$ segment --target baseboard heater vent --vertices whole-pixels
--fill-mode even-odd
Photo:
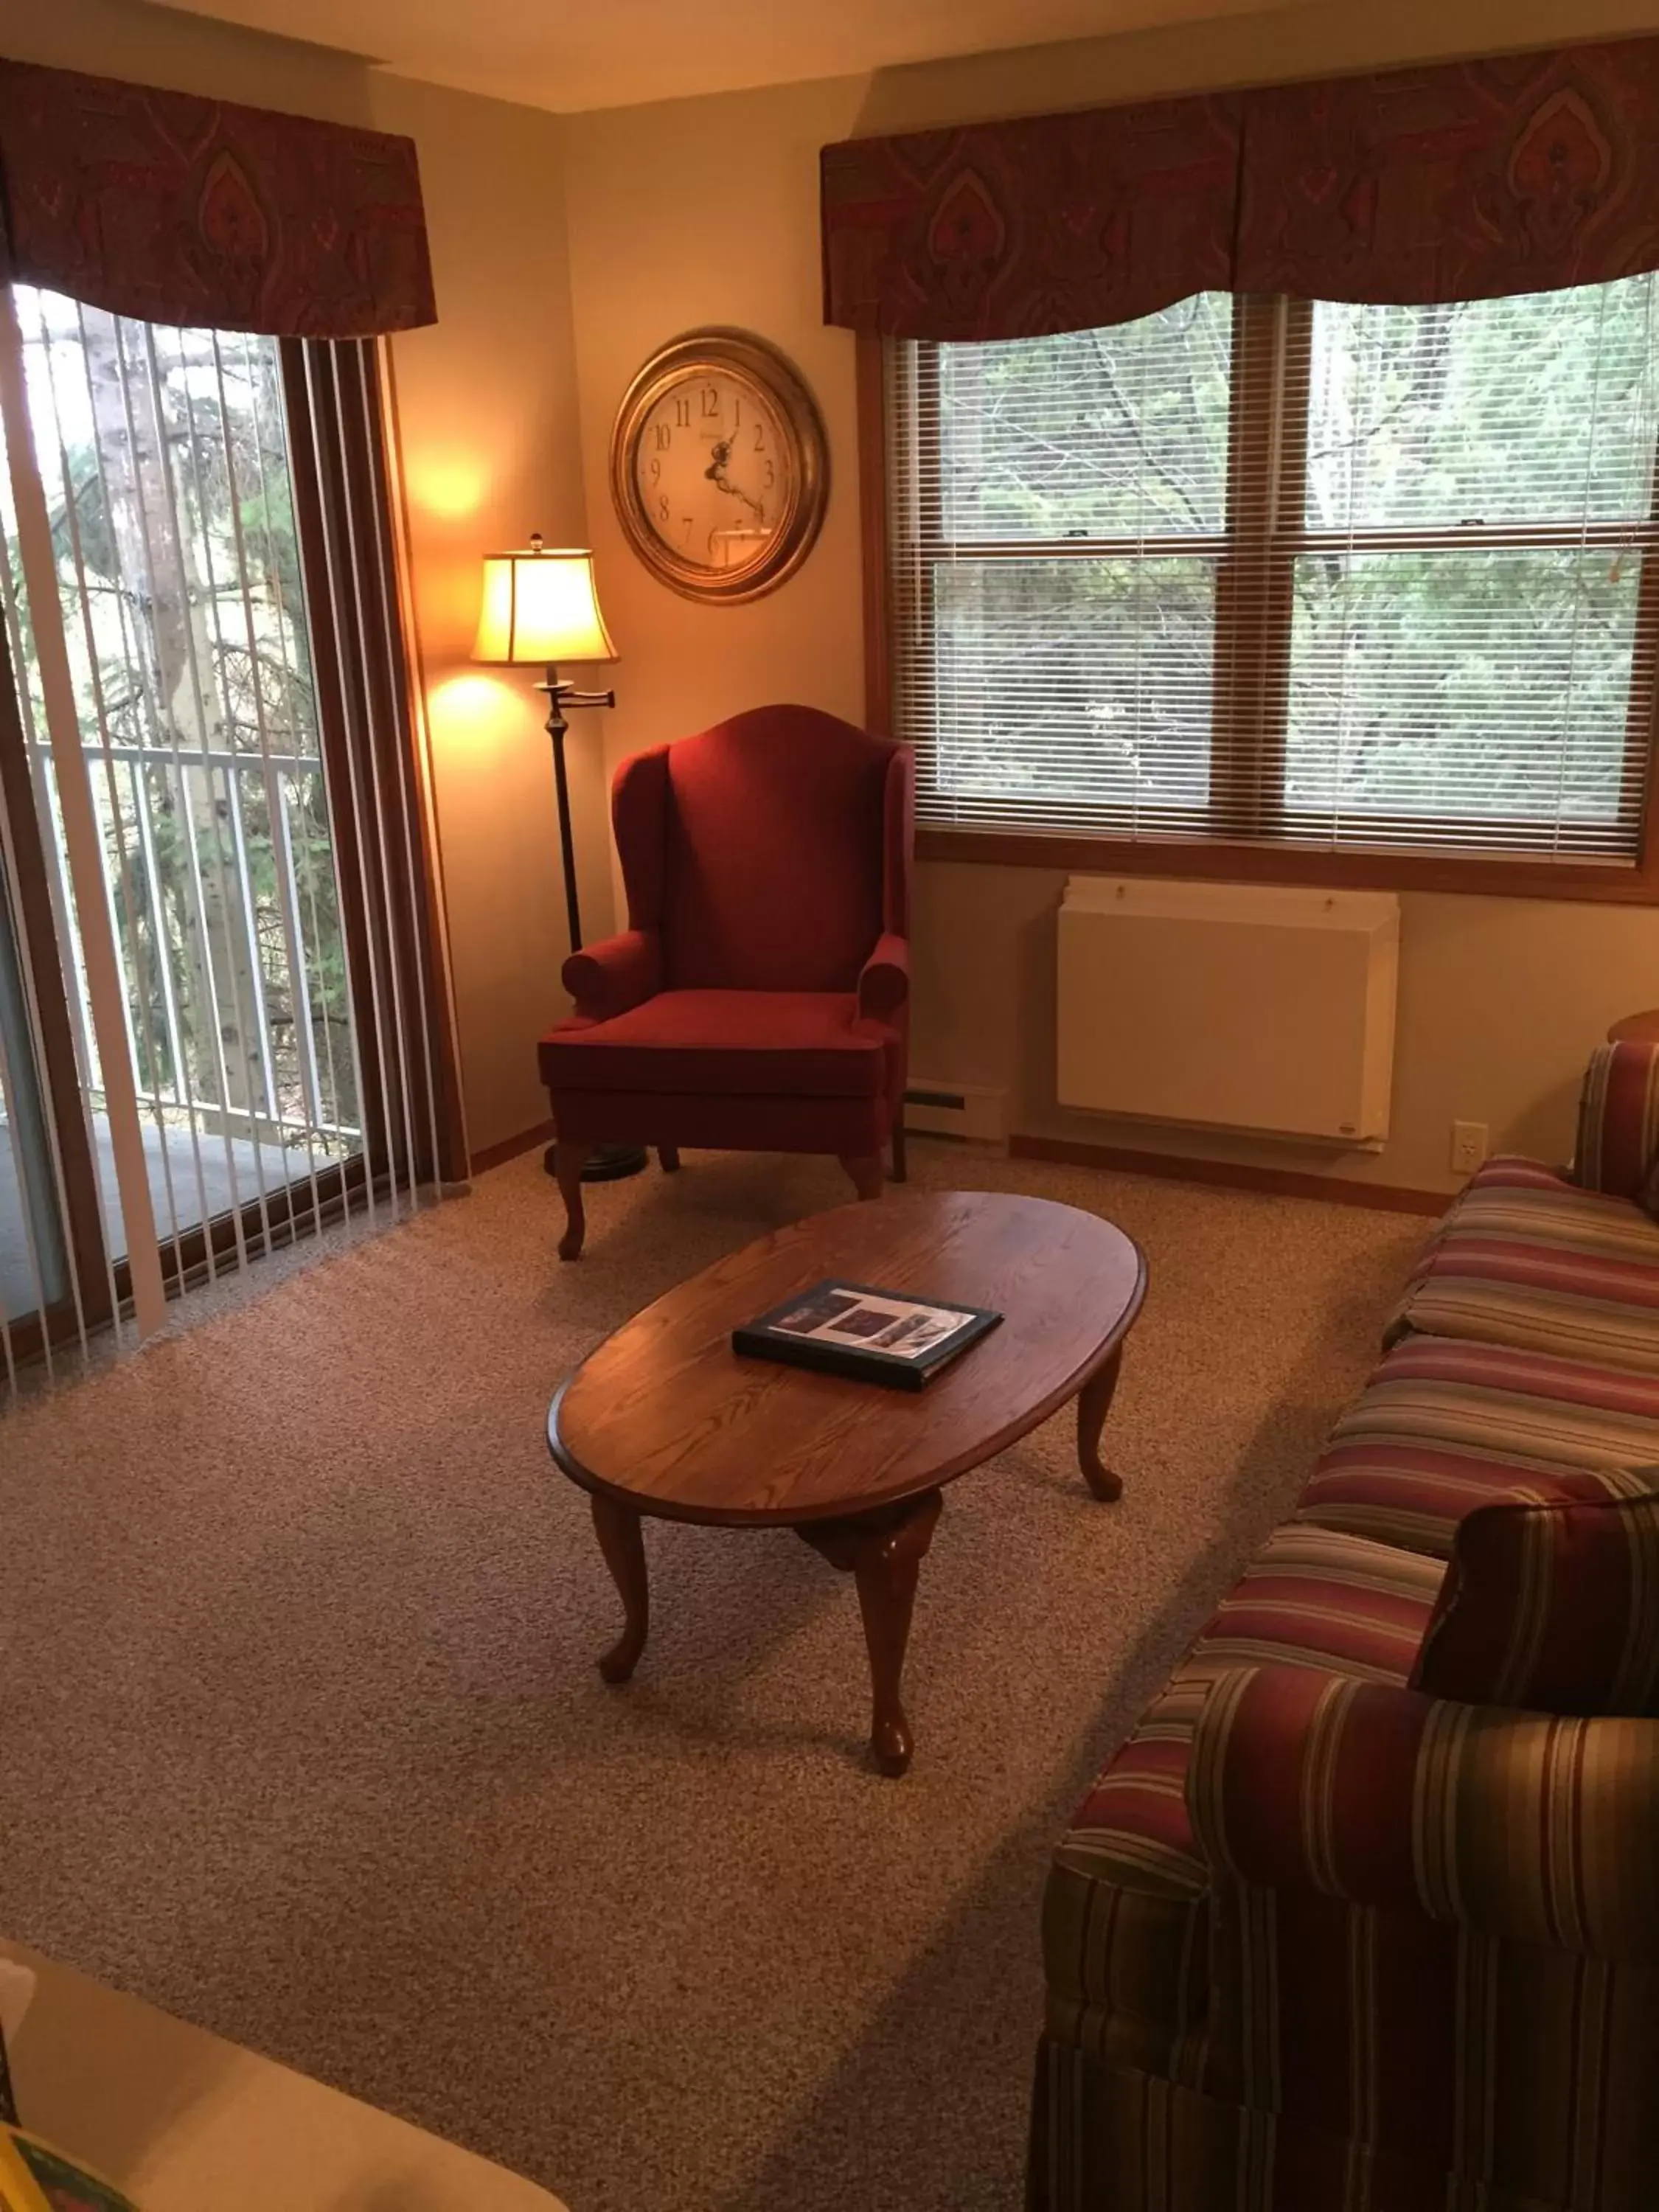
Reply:
[[[1399,946],[1399,902],[1392,894],[1075,876],[1068,881],[1059,916],[1057,1096],[1060,1104],[1109,1115],[1296,1138],[1344,1146],[1377,1141],[1388,1135]]]
[[[909,1085],[905,1094],[904,1121],[908,1130],[1000,1145],[1006,1139],[1006,1092],[976,1086],[937,1083],[917,1079]]]

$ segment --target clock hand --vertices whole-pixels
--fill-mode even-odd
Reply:
[[[731,451],[728,442],[714,447],[714,458],[704,472],[706,478],[714,483],[717,489],[738,499],[749,507],[759,520],[764,522],[764,510],[762,503],[729,479],[725,472],[725,465]]]

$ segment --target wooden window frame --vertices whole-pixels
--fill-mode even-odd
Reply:
[[[916,854],[926,860],[1121,874],[1634,904],[1659,902],[1659,502],[1651,523],[1633,538],[1644,550],[1626,745],[1646,753],[1644,773],[1629,784],[1638,837],[1635,863],[1370,842],[1332,848],[1295,837],[1244,834],[1236,811],[1232,834],[1159,833],[1133,838],[1092,833],[979,830],[924,823],[916,829]],[[1233,701],[1214,717],[1218,743],[1258,732],[1247,764],[1234,759],[1223,788],[1235,805],[1255,788],[1259,822],[1273,812],[1263,786],[1279,791],[1285,715],[1273,703],[1289,683],[1291,622],[1269,620],[1270,609],[1291,592],[1297,553],[1332,540],[1302,526],[1307,407],[1285,407],[1286,374],[1265,375],[1247,359],[1267,349],[1305,359],[1288,341],[1313,314],[1310,302],[1241,297],[1237,308],[1226,539],[1170,540],[1169,549],[1219,557],[1217,579],[1217,697]],[[855,342],[866,720],[872,730],[891,733],[894,703],[885,339],[861,334]],[[1548,527],[1366,532],[1363,543],[1376,550],[1603,542],[1629,549],[1634,533],[1626,524],[1563,532]],[[1223,620],[1224,597],[1235,594],[1261,612],[1249,625]],[[1105,540],[1064,549],[1092,556],[1125,549]],[[1256,693],[1255,714],[1241,711],[1241,691]],[[1018,551],[1037,556],[1053,549],[1021,544]],[[1488,836],[1498,825],[1489,818],[1472,826]],[[1258,411],[1254,422],[1238,420],[1244,405]]]

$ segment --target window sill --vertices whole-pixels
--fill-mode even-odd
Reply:
[[[925,825],[917,829],[915,848],[918,859],[978,865],[1049,868],[1057,871],[1540,899],[1567,902],[1659,904],[1659,842],[1636,866],[1578,860],[1559,861],[1390,848],[1334,851],[1293,844],[1200,840],[1134,841],[1092,836],[988,831]]]

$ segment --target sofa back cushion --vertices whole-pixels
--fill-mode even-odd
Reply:
[[[1654,1177],[1659,1167],[1659,1046],[1626,1041],[1599,1045],[1589,1058],[1581,1093],[1573,1176],[1581,1188],[1633,1200],[1655,1212]]]
[[[1469,1514],[1458,1528],[1449,1569],[1415,1664],[1410,1686],[1436,1698],[1562,1715],[1659,1716],[1659,1495],[1636,1498],[1553,1504],[1492,1504]]]

